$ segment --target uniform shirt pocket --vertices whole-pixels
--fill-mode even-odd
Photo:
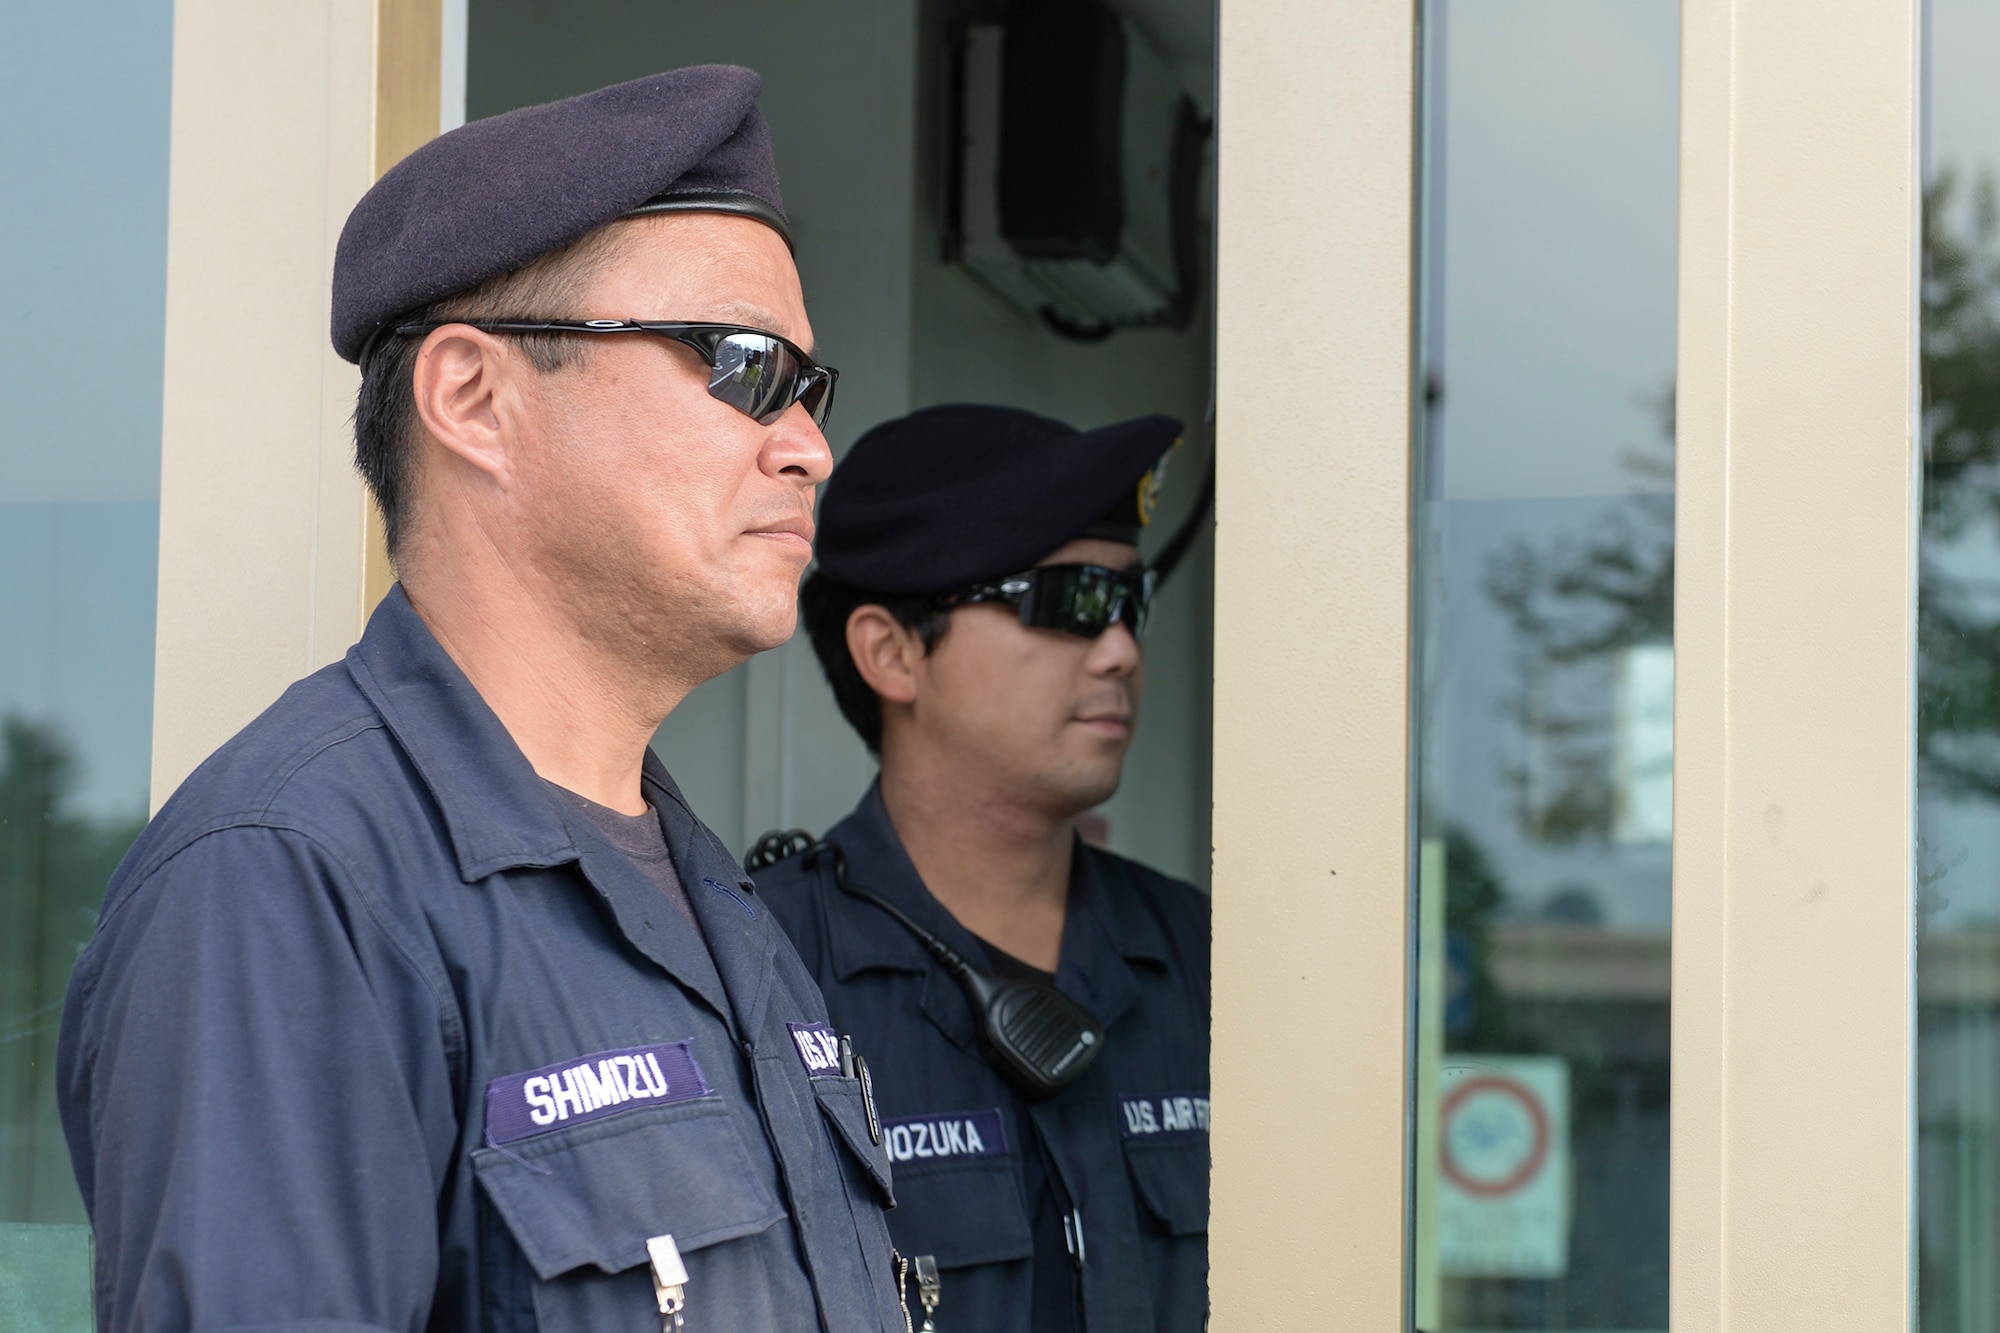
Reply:
[[[889,1215],[890,1230],[899,1250],[908,1255],[932,1254],[942,1270],[1025,1260],[1033,1256],[1033,1240],[1023,1194],[1011,1156],[957,1158],[904,1166],[897,1174],[898,1208]]]
[[[947,1328],[960,1324],[994,1333],[1032,1333],[1034,1242],[1015,1161],[1011,1156],[975,1157],[912,1162],[894,1154],[899,1207],[888,1215],[889,1230],[898,1250],[907,1257],[931,1255],[940,1269],[942,1305],[940,1316]],[[921,1315],[914,1281],[906,1293],[913,1320]]]
[[[1209,1140],[1206,1132],[1125,1139],[1125,1158],[1138,1196],[1152,1219],[1171,1236],[1205,1235],[1208,1227],[1210,1172]]]
[[[848,1157],[861,1168],[859,1174],[866,1177],[884,1207],[893,1209],[897,1206],[889,1157],[884,1144],[876,1141],[881,1126],[871,1133],[870,1118],[860,1080],[851,1078],[817,1078],[812,1080],[812,1088],[821,1110],[838,1140],[846,1146]]]
[[[545,1281],[586,1265],[615,1274],[647,1262],[646,1239],[670,1233],[683,1254],[767,1230],[787,1214],[760,1179],[723,1098],[712,1094],[692,1100],[628,1110],[614,1117],[569,1126],[504,1145],[480,1148],[471,1154],[476,1176],[538,1277]]]

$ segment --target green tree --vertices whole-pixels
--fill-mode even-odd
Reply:
[[[1921,357],[1924,476],[1919,573],[1917,749],[1923,784],[1930,790],[2000,802],[2000,576],[1953,566],[1949,554],[1978,536],[2000,538],[2000,204],[1990,175],[1964,188],[1955,172],[1945,171],[1926,190],[1922,224]],[[1489,571],[1487,593],[1512,622],[1521,654],[1520,682],[1509,708],[1539,756],[1534,772],[1512,772],[1524,824],[1536,836],[1559,842],[1606,835],[1613,820],[1608,691],[1589,677],[1607,672],[1611,654],[1627,645],[1671,641],[1673,616],[1673,519],[1671,494],[1642,494],[1608,511],[1585,538],[1540,545],[1522,539],[1503,552]],[[1628,460],[1637,471],[1671,481],[1673,462],[1672,389],[1658,399],[1662,441],[1655,450]]]
[[[1518,1052],[1524,1048],[1511,1020],[1508,1005],[1491,972],[1491,926],[1505,904],[1506,889],[1481,846],[1461,827],[1447,830],[1445,856],[1445,926],[1453,956],[1448,959],[1447,1049],[1465,1052]]]
[[[1919,575],[1919,691],[1917,749],[1927,789],[2000,801],[2000,584],[1951,564],[1953,545],[2000,532],[2000,213],[1991,176],[1982,176],[1963,194],[1957,174],[1946,171],[1926,191],[1923,215],[1922,349],[1924,478]]]
[[[1487,569],[1486,594],[1511,622],[1518,656],[1518,682],[1505,707],[1523,734],[1531,759],[1511,766],[1507,775],[1522,827],[1537,839],[1560,844],[1609,836],[1616,818],[1616,787],[1612,779],[1611,672],[1619,649],[1672,640],[1674,581],[1673,445],[1675,427],[1672,385],[1652,399],[1661,434],[1652,448],[1627,454],[1627,468],[1657,488],[1628,497],[1606,509],[1582,536],[1541,544],[1519,537],[1500,551]]]
[[[89,938],[108,878],[144,823],[143,814],[106,821],[94,820],[73,809],[81,769],[73,750],[54,724],[0,714],[0,924],[0,1090],[0,1129],[8,1146],[0,1155],[0,1221],[80,1221],[54,1106],[54,1053],[61,1002],[77,953]]]

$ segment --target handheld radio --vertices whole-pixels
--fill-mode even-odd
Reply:
[[[808,871],[826,859],[839,890],[881,910],[910,932],[960,985],[975,1016],[989,1061],[1023,1096],[1036,1100],[1051,1095],[1084,1073],[1102,1049],[1103,1027],[1091,1014],[1050,983],[1031,978],[1006,978],[977,966],[881,896],[847,881],[843,852],[835,843],[816,841],[802,831],[766,834],[745,859],[745,869],[753,873],[801,852]]]

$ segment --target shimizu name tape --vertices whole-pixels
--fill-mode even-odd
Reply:
[[[709,1088],[689,1049],[690,1041],[685,1040],[589,1054],[532,1071],[504,1076],[489,1083],[486,1096],[485,1143],[495,1147],[543,1133],[568,1123],[589,1122],[640,1107],[687,1100],[707,1095]]]
[[[1210,1098],[1206,1094],[1171,1093],[1146,1096],[1121,1096],[1122,1136],[1129,1138],[1159,1134],[1208,1133],[1210,1124]]]
[[[838,1035],[827,1025],[818,1023],[808,1024],[788,1023],[787,1028],[810,1078],[839,1077],[843,1074]]]
[[[1005,1156],[1008,1150],[1004,1120],[998,1107],[974,1112],[945,1113],[894,1119],[883,1122],[883,1141],[893,1162],[939,1159],[957,1159]]]

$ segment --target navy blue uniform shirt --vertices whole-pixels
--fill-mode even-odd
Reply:
[[[980,1054],[973,1015],[961,989],[904,928],[881,910],[838,890],[828,862],[807,873],[797,857],[757,874],[760,893],[792,937],[823,990],[835,1027],[851,1036],[868,1061],[894,1167],[898,1205],[888,1222],[901,1254],[934,1255],[942,1271],[938,1325],[955,1333],[1055,1333],[1066,1327],[1097,1333],[1199,1333],[1207,1317],[1207,1266],[1210,942],[1208,902],[1193,887],[1078,841],[1056,984],[1105,1024],[1105,1046],[1088,1072],[1045,1102],[1019,1098]],[[876,787],[826,838],[842,847],[850,883],[874,890],[968,957],[993,956],[927,891],[896,835]],[[1081,1220],[1080,1258],[1064,1235],[1063,1216]]]
[[[110,885],[98,930],[76,967],[62,1024],[58,1079],[64,1126],[96,1234],[98,1322],[103,1329],[558,1330],[655,1333],[661,1326],[646,1262],[647,1238],[671,1233],[686,1261],[688,1330],[903,1330],[883,1212],[891,1191],[887,1153],[871,1141],[858,1082],[807,1064],[794,1032],[825,1034],[825,1009],[810,976],[752,888],[649,754],[644,780],[701,931],[578,812],[567,812],[396,588],[346,659],[300,682],[191,776],[140,837]]]

